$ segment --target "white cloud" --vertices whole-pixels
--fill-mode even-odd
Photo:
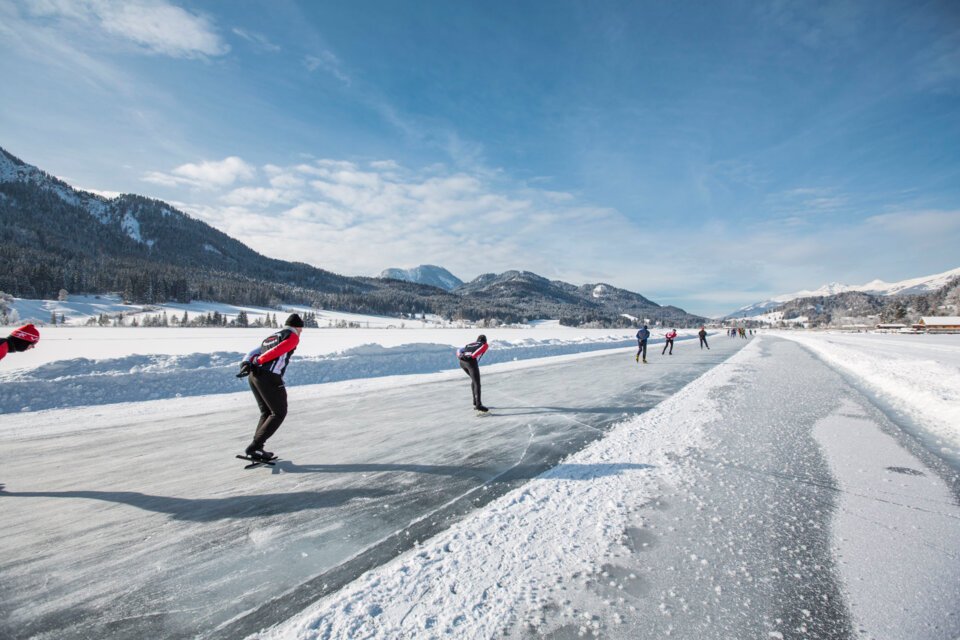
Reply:
[[[233,190],[221,197],[222,201],[230,205],[263,207],[278,203],[288,202],[291,195],[283,190],[274,188],[254,187],[242,187]]]
[[[75,33],[90,29],[110,35],[117,40],[132,43],[141,49],[152,53],[174,57],[187,58],[223,55],[229,51],[229,46],[224,43],[209,20],[203,16],[192,13],[163,0],[39,0],[23,3],[29,14],[38,17],[58,19]]]
[[[306,262],[336,272],[351,275],[375,273],[391,265],[440,264],[466,280],[484,272],[524,269],[577,284],[604,282],[636,291],[661,304],[677,303],[696,313],[720,313],[788,291],[814,287],[833,280],[867,281],[879,276],[891,280],[954,267],[940,264],[958,240],[960,217],[955,211],[888,213],[858,220],[810,225],[810,216],[796,216],[797,224],[784,224],[784,218],[745,226],[720,219],[692,226],[680,219],[650,225],[630,221],[614,209],[592,205],[572,194],[525,186],[495,172],[452,171],[436,165],[413,171],[394,162],[357,163],[327,159],[265,167],[260,176],[266,184],[235,189],[221,207],[191,207],[207,221],[270,257]],[[822,198],[840,197],[829,190],[809,188],[778,195],[784,203],[813,206]],[[919,257],[904,251],[906,245],[924,247],[932,267],[909,264]],[[887,267],[895,263],[908,270],[895,272]],[[290,180],[290,189],[277,185]]]
[[[165,186],[177,186],[184,185],[204,189],[228,187],[238,180],[250,180],[256,176],[256,168],[235,156],[230,156],[221,161],[204,161],[198,164],[190,163],[179,166],[168,173],[160,172],[148,172],[143,179],[148,182]]]

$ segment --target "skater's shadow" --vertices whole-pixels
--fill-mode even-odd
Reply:
[[[327,473],[331,474],[344,473],[410,473],[456,477],[471,477],[482,480],[486,480],[495,475],[483,469],[451,465],[434,465],[387,463],[322,464],[297,464],[288,460],[281,460],[276,463],[273,473]]]
[[[264,517],[315,509],[325,509],[339,506],[358,498],[381,498],[394,492],[380,489],[343,489],[314,492],[306,491],[276,494],[244,495],[219,498],[185,498],[151,495],[138,492],[122,491],[71,491],[1,492],[0,498],[19,497],[34,497],[86,499],[124,504],[148,511],[167,514],[177,521],[208,522],[232,518]]]

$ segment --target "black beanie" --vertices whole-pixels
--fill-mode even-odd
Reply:
[[[294,313],[287,318],[285,322],[285,326],[300,328],[304,327],[303,321],[299,315]]]

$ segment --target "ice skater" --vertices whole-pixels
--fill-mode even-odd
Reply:
[[[18,352],[23,352],[35,347],[39,340],[39,330],[32,324],[28,324],[13,330],[7,338],[0,338],[0,361],[11,351]]]
[[[647,342],[650,336],[650,332],[647,325],[643,325],[636,335],[638,342],[638,351],[634,361],[639,362],[642,355],[642,362],[647,363],[646,357],[647,351]]]
[[[467,374],[471,380],[471,385],[474,407],[479,412],[484,413],[488,412],[488,408],[483,405],[481,401],[481,385],[478,361],[488,349],[488,345],[486,335],[480,334],[475,342],[472,342],[457,350],[457,355],[460,366]]]
[[[246,455],[253,461],[269,461],[276,457],[273,453],[265,450],[265,443],[277,430],[284,420],[288,409],[286,392],[283,376],[294,352],[297,347],[304,324],[300,316],[294,312],[286,319],[284,328],[266,338],[259,346],[248,353],[243,359],[237,377],[249,376],[249,384],[261,413],[252,441],[245,451]]]
[[[700,342],[700,346],[701,350],[705,347],[709,350],[710,348],[708,344],[706,339],[707,333],[703,325],[698,333]]]
[[[677,333],[676,329],[672,329],[667,333],[665,335],[665,340],[664,347],[662,351],[662,355],[666,353],[669,346],[669,355],[672,355],[672,352],[675,338],[677,337]]]

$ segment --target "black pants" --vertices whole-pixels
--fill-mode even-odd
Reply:
[[[700,346],[701,350],[705,345],[709,350],[709,347],[705,336],[700,336]]]
[[[472,358],[464,358],[459,361],[461,367],[471,379],[471,385],[474,407],[482,406],[481,397],[481,387],[479,367],[477,361]]]
[[[270,371],[252,372],[249,378],[249,383],[258,405],[261,413],[252,444],[252,448],[263,448],[266,442],[277,430],[284,420],[287,413],[287,397],[283,377]]]
[[[667,338],[665,341],[664,347],[662,351],[662,355],[667,352],[667,348],[669,347],[669,353],[672,354],[673,345],[675,340]]]
[[[638,340],[638,350],[637,355],[641,357],[644,360],[646,360],[647,350],[647,340]]]

